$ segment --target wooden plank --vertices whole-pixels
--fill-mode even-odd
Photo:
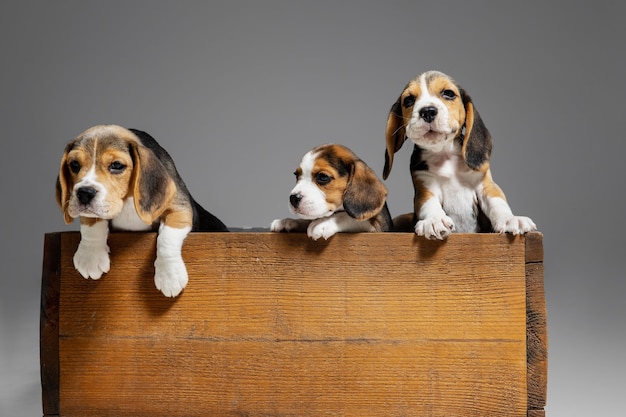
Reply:
[[[61,249],[61,234],[46,234],[44,244],[40,316],[40,368],[41,376],[43,416],[57,416],[59,412],[59,326],[59,296]]]
[[[527,353],[528,365],[527,384],[529,417],[533,411],[533,416],[541,416],[546,405],[547,399],[548,340],[547,327],[547,313],[545,297],[542,235],[539,233],[527,234],[526,245],[527,250],[526,261],[527,332]]]
[[[133,239],[114,236],[112,251],[112,271],[100,280],[68,279],[64,286],[61,309],[72,319],[63,323],[61,335],[65,336],[99,330],[104,327],[114,336],[131,336],[144,333],[177,333],[181,326],[193,327],[194,334],[205,337],[219,334],[225,338],[247,336],[290,338],[296,335],[308,338],[334,337],[340,331],[350,331],[352,337],[361,338],[371,333],[381,337],[407,337],[405,326],[414,326],[416,331],[429,337],[458,339],[486,334],[508,340],[519,335],[519,328],[511,327],[506,310],[513,308],[519,320],[525,309],[523,245],[499,245],[500,239],[479,243],[480,251],[466,252],[467,243],[449,245],[448,251],[416,253],[412,236],[399,244],[395,235],[361,237],[356,235],[344,240],[351,246],[335,252],[338,241],[321,243],[305,240],[303,235],[235,234],[210,238],[210,250],[206,246],[208,237],[191,236],[186,244],[185,255],[190,275],[190,281],[184,295],[174,300],[163,297],[154,287],[152,280],[155,235],[145,234]],[[85,309],[93,305],[94,309],[115,309],[116,315],[85,315]],[[71,263],[71,253],[67,253],[62,274],[79,278]],[[105,320],[124,320],[124,326],[115,326]],[[214,320],[197,323],[197,316],[209,316]],[[395,247],[404,244],[401,254]],[[483,285],[476,286],[477,275]]]
[[[279,415],[320,416],[324,415],[377,416],[471,415],[476,416],[525,415],[525,405],[521,401],[526,392],[520,384],[510,385],[520,374],[519,344],[481,341],[404,341],[303,341],[213,341],[173,338],[158,344],[153,339],[119,338],[95,341],[91,337],[62,341],[64,370],[80,370],[63,379],[64,410],[68,410],[68,415],[153,416],[157,415],[178,416],[201,415],[218,416]]]
[[[445,242],[432,242],[407,234],[345,234],[317,243],[300,234],[242,233],[190,234],[185,244],[184,255],[190,275],[189,285],[178,299],[166,299],[153,287],[154,233],[117,233],[110,236],[112,269],[99,281],[81,279],[70,262],[79,238],[78,233],[62,233],[59,352],[61,415],[124,415],[143,416],[240,415],[365,416],[414,415],[527,416],[528,407],[526,342],[526,271],[527,243],[524,238],[490,234],[453,236]]]
[[[526,263],[543,262],[544,258],[543,241],[543,234],[540,232],[533,232],[525,234],[526,250]]]

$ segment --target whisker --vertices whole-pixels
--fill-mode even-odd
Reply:
[[[406,128],[407,126],[407,124],[404,124],[402,125],[395,130],[392,134],[393,135],[394,135],[399,132],[402,128]]]

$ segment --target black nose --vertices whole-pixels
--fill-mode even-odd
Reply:
[[[81,204],[87,204],[91,202],[97,193],[96,189],[92,187],[82,187],[77,190],[76,195]]]
[[[436,108],[431,106],[427,107],[424,107],[419,110],[419,114],[422,119],[428,123],[431,123],[435,118],[438,112]]]
[[[291,204],[294,208],[297,208],[299,204],[303,197],[301,194],[292,194],[289,199]]]

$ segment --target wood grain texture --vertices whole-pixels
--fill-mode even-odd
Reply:
[[[538,263],[543,262],[544,258],[543,241],[543,234],[539,232],[534,232],[525,234],[526,250],[526,263]]]
[[[151,233],[117,233],[110,236],[112,270],[98,281],[82,279],[73,268],[71,259],[79,239],[78,233],[60,233],[58,322],[59,416],[528,416],[529,410],[527,339],[527,238],[491,234],[453,235],[445,242],[430,242],[410,234],[345,234],[317,243],[300,234],[244,233],[193,233],[186,240],[183,253],[191,280],[180,297],[169,300],[154,288],[153,269],[156,235]],[[46,247],[55,243],[47,238]]]
[[[527,383],[529,416],[531,411],[543,412],[546,405],[547,395],[548,349],[547,312],[545,297],[544,282],[543,247],[542,237],[541,233],[533,233],[526,236],[526,289],[527,311],[527,354],[528,366]]]
[[[45,235],[42,273],[42,280],[40,314],[40,359],[42,394],[42,404],[44,415],[51,416],[58,415],[59,411],[59,317],[61,242],[61,235],[57,233]]]

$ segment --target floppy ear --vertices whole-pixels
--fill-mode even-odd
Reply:
[[[61,161],[60,168],[56,183],[56,200],[62,211],[64,216],[64,220],[66,224],[70,224],[74,219],[69,215],[68,210],[69,201],[71,196],[71,191],[73,187],[71,180],[71,176],[68,171],[67,160],[67,155],[71,148],[71,144],[68,144],[65,150]]]
[[[399,97],[390,110],[388,117],[386,131],[386,140],[385,163],[383,173],[383,179],[387,179],[392,167],[394,155],[402,146],[406,139],[406,132],[405,125],[402,113],[401,101],[401,97]]]
[[[482,171],[488,168],[488,163],[492,148],[492,140],[489,132],[475,108],[470,97],[465,90],[461,89],[461,94],[466,113],[465,122],[465,136],[462,145],[462,155],[468,166],[472,169],[478,171]]]
[[[350,179],[344,197],[343,206],[347,213],[352,217],[359,220],[365,220],[370,218],[379,213],[385,203],[387,194],[387,190],[383,183],[381,182],[372,169],[361,160],[357,160],[353,166]]]
[[[130,144],[130,150],[134,165],[131,179],[132,193],[134,200],[135,208],[141,220],[147,224],[151,224],[163,214],[176,194],[176,186],[172,178],[160,160],[147,148],[138,144]]]

